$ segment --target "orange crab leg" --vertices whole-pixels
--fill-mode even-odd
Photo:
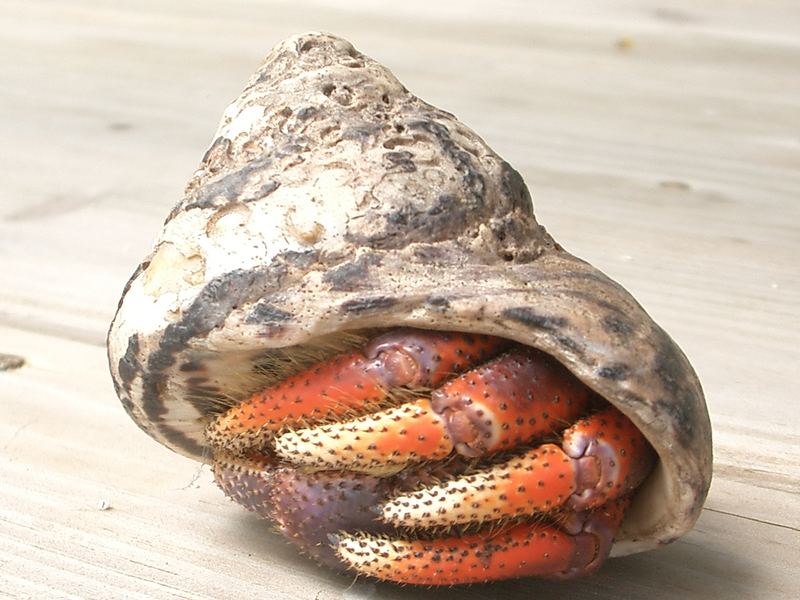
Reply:
[[[572,375],[566,368],[548,354],[529,348],[510,351],[480,367],[464,374],[431,393],[431,407],[446,420],[449,429],[454,432],[459,453],[472,458],[512,448],[559,429],[585,412],[593,393]]]
[[[624,514],[625,503],[614,503],[609,506],[581,515],[574,515],[566,524],[568,529],[537,523],[522,523],[493,532],[435,539],[431,541],[408,539],[392,539],[372,534],[359,533],[355,534],[342,533],[329,537],[339,556],[350,568],[362,574],[389,581],[421,585],[447,585],[482,582],[528,576],[542,576],[565,578],[588,574],[597,569],[609,554],[614,535]]]
[[[275,439],[274,446],[275,454],[294,463],[321,469],[341,469],[376,474],[388,474],[404,468],[408,463],[423,459],[434,460],[445,458],[452,452],[454,447],[442,418],[431,409],[430,400],[423,399],[349,421],[286,432]]]
[[[268,435],[289,426],[338,417],[354,410],[360,412],[385,400],[391,389],[399,387],[436,387],[450,377],[483,362],[510,343],[500,338],[474,334],[427,331],[406,329],[391,332],[373,339],[364,350],[337,356],[287,378],[280,383],[254,395],[221,415],[211,423],[206,432],[207,438],[212,445],[242,454],[248,450],[262,447]]]
[[[611,499],[620,497],[636,489],[651,471],[656,461],[655,451],[637,427],[615,407],[609,407],[601,411],[578,421],[564,433],[562,443],[563,451],[578,465],[593,458],[597,474],[594,485],[584,483],[567,501],[567,505],[571,510],[581,511],[600,505]]]
[[[536,514],[562,505],[574,510],[586,510],[623,496],[637,487],[648,473],[654,462],[654,452],[636,427],[615,408],[608,408],[576,423],[565,432],[563,445],[546,444],[491,467],[413,492],[399,495],[384,504],[381,510],[383,519],[395,526],[430,527],[479,522]]]
[[[450,381],[432,393],[431,398],[373,413],[348,421],[288,431],[275,439],[275,452],[291,462],[322,468],[343,468],[373,473],[397,470],[409,462],[444,458],[454,448],[462,455],[473,457],[505,450],[552,432],[578,417],[588,406],[592,393],[551,357],[531,349],[514,349],[491,361]]]

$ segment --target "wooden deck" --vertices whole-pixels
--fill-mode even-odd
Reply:
[[[797,598],[800,567],[800,441],[797,396],[800,348],[800,8],[790,0],[759,3],[731,0],[709,3],[620,1],[536,3],[521,0],[441,2],[277,2],[137,1],[0,1],[0,352],[25,359],[0,373],[0,597],[115,598],[491,599],[556,598]],[[704,382],[715,433],[715,477],[706,508],[694,532],[663,550],[615,560],[595,576],[567,584],[527,580],[432,592],[374,584],[333,575],[304,560],[261,522],[224,499],[205,470],[155,444],[132,424],[115,398],[105,361],[104,336],[123,286],[202,156],[222,111],[269,48],[288,34],[311,29],[334,31],[391,68],[410,89],[462,118],[523,173],[531,188],[540,221],[568,248],[624,284],[685,349]]]

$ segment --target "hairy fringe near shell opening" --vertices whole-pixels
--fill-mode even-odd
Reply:
[[[271,348],[260,354],[244,355],[226,362],[218,380],[213,373],[208,374],[208,384],[213,388],[214,392],[203,390],[198,392],[185,382],[183,396],[203,413],[211,416],[220,414],[237,405],[244,399],[320,362],[339,354],[363,348],[369,340],[388,330],[372,328],[349,331],[344,331],[317,337],[298,345],[281,348]],[[382,405],[370,409],[380,410],[393,404]],[[224,378],[224,385],[220,382]]]

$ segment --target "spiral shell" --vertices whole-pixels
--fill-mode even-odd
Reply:
[[[613,551],[620,555],[668,543],[689,530],[699,514],[711,479],[711,431],[700,383],[682,351],[623,288],[595,268],[565,251],[535,220],[530,195],[519,173],[452,115],[415,97],[384,67],[356,51],[350,43],[328,34],[310,33],[289,38],[274,48],[251,78],[241,95],[227,108],[212,143],[181,200],[170,213],[154,248],[127,283],[108,337],[110,365],[117,393],[133,420],[152,437],[177,452],[203,461],[207,455],[203,431],[211,416],[258,387],[265,360],[283,356],[287,348],[324,348],[326,341],[353,332],[398,326],[479,332],[509,338],[549,353],[636,423],[659,454],[660,464],[635,498]]]

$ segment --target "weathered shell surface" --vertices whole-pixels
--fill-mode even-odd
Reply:
[[[464,330],[504,336],[548,352],[638,424],[662,458],[659,467],[638,493],[613,552],[619,555],[667,543],[689,530],[699,514],[711,479],[711,431],[700,384],[681,350],[620,285],[561,248],[535,220],[530,195],[519,174],[455,117],[413,96],[387,69],[356,51],[349,43],[328,34],[306,34],[287,39],[272,50],[239,97],[226,110],[214,140],[180,202],[170,214],[153,252],[138,268],[126,288],[109,335],[110,364],[118,394],[133,419],[154,438],[178,452],[202,460],[205,456],[203,429],[214,406],[242,386],[268,349],[302,344],[331,332],[402,325],[433,329]]]

